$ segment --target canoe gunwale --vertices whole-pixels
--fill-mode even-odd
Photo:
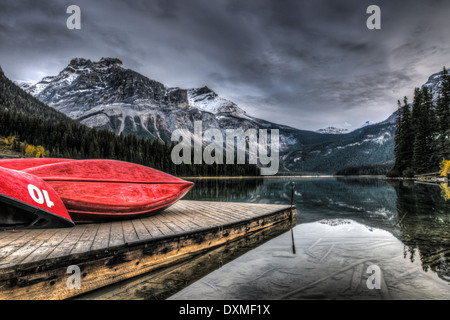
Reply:
[[[183,184],[187,185],[191,184],[195,184],[190,182],[184,181],[160,181],[162,182],[156,181],[129,181],[113,180],[109,180],[103,179],[105,180],[86,179],[78,178],[79,179],[61,178],[57,178],[51,177],[53,178],[45,177],[39,177],[42,179],[47,182],[55,182],[59,181],[64,182],[76,182],[97,183],[106,183],[104,184],[110,183],[131,184],[147,184],[151,185],[156,184]]]
[[[72,227],[76,224],[74,222],[64,217],[51,212],[44,209],[33,206],[27,203],[4,194],[0,192],[0,203],[5,203],[9,205],[25,211],[36,216],[36,218],[30,222],[25,224],[5,225],[0,225],[0,230],[5,230],[21,228],[42,228],[42,226],[34,226],[39,220],[43,219],[47,220],[49,225],[45,224],[45,228],[59,228]]]

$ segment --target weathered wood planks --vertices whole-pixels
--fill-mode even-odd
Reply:
[[[228,242],[245,236],[252,232],[267,228],[280,222],[292,219],[295,214],[295,207],[292,213],[290,206],[279,205],[192,201],[181,201],[159,214],[140,219],[94,224],[81,224],[69,229],[64,229],[4,231],[0,232],[0,299],[64,299],[148,272],[152,270],[178,262]],[[66,269],[73,264],[81,268],[81,289],[69,289],[66,282],[69,276]]]

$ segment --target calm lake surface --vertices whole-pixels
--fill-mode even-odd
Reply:
[[[289,231],[275,237],[217,268],[173,295],[168,299],[425,299],[450,299],[450,202],[443,198],[439,185],[418,184],[411,181],[387,180],[380,178],[275,178],[271,177],[258,179],[191,179],[197,184],[184,199],[263,203],[290,204],[292,183],[294,183],[294,201],[297,211],[297,225]]]

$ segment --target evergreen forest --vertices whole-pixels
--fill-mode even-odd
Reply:
[[[440,90],[437,94],[437,98],[433,99],[433,94],[430,89],[426,86],[414,89],[414,99],[410,104],[406,96],[402,102],[398,101],[398,116],[396,125],[395,146],[394,150],[395,158],[395,163],[393,168],[386,174],[391,177],[412,177],[417,174],[433,173],[438,172],[441,164],[450,158],[450,77],[445,67],[443,68]]]

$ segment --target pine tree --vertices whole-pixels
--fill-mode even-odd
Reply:
[[[437,131],[436,138],[435,148],[437,153],[437,157],[436,161],[442,161],[443,158],[450,158],[450,76],[447,71],[445,66],[442,73],[442,80],[441,91],[436,104]]]
[[[434,123],[433,98],[431,93],[426,86],[421,89],[423,90],[416,89],[413,106],[412,117],[414,136],[413,161],[413,168],[414,172],[419,174],[429,172],[433,166],[432,159],[433,158],[431,144],[432,146],[434,128],[432,127]]]
[[[404,97],[403,104],[402,106],[399,100],[398,103],[398,115],[396,125],[395,145],[394,150],[395,158],[395,162],[393,170],[391,170],[390,175],[398,176],[407,175],[412,170],[413,148],[413,142],[414,136],[411,119],[411,113],[410,108],[407,97]]]

